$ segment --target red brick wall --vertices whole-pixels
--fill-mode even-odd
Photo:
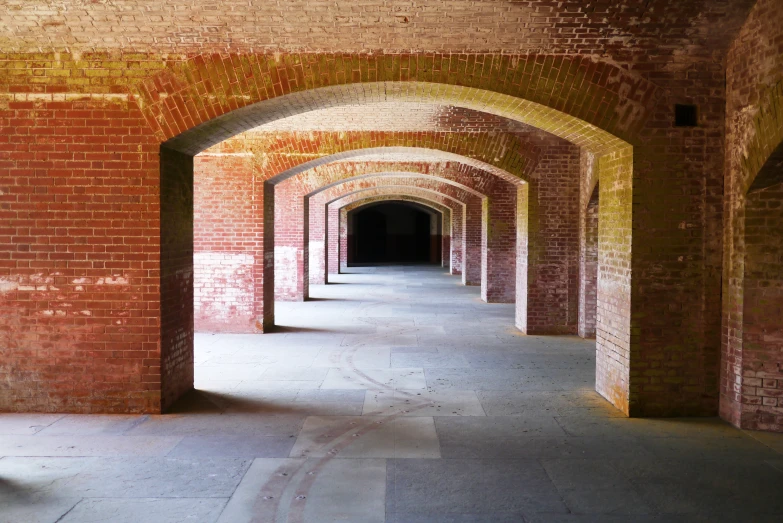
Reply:
[[[327,249],[328,255],[327,259],[328,271],[329,274],[339,274],[340,269],[339,258],[339,247],[340,243],[339,224],[339,219],[340,213],[338,208],[329,204],[327,212],[327,236],[325,240],[327,245]]]
[[[729,74],[723,75],[721,38],[689,33],[700,45],[654,56],[646,50],[663,48],[649,34],[632,54],[619,45],[611,52],[623,65],[603,63],[590,56],[369,54],[352,61],[339,54],[249,55],[204,53],[185,60],[138,53],[4,55],[0,83],[3,125],[1,159],[13,173],[3,187],[12,236],[3,252],[2,330],[13,349],[3,358],[4,408],[58,410],[153,410],[168,404],[187,381],[188,312],[175,309],[188,301],[187,234],[172,232],[188,223],[186,174],[177,171],[184,160],[158,171],[158,143],[179,136],[167,145],[192,154],[234,132],[285,114],[293,107],[317,108],[322,94],[305,88],[337,86],[359,80],[442,82],[456,86],[442,103],[453,106],[463,93],[456,87],[490,88],[520,100],[514,108],[502,104],[500,94],[459,101],[465,104],[508,113],[557,133],[567,129],[577,143],[594,148],[601,166],[601,205],[599,210],[598,387],[601,393],[632,415],[713,414],[717,394],[723,170],[721,157],[724,122],[732,127],[727,154],[743,170],[741,155],[757,142],[749,131],[758,112],[760,93],[777,85],[781,69],[779,1],[761,0],[729,57]],[[303,156],[320,157],[347,150],[417,144],[473,157],[515,175],[528,176],[535,157],[510,154],[518,140],[485,133],[463,136],[448,131],[428,137],[402,132],[390,139],[356,131],[347,135],[345,148],[334,147],[340,133],[311,150],[290,143],[264,177],[301,164]],[[699,103],[700,128],[674,129],[671,116],[673,103]],[[23,239],[34,237],[74,257],[70,264],[50,258],[31,260]],[[335,87],[336,100],[376,100],[378,90]],[[736,336],[736,289],[723,294],[731,301],[725,337]],[[299,91],[287,102],[231,113],[247,104]],[[584,122],[613,133],[634,145],[630,156],[623,157],[617,143]],[[742,233],[736,213],[727,216],[732,244]],[[105,236],[106,223],[94,213],[122,211]],[[273,259],[268,233],[264,240],[264,277]],[[532,102],[561,109],[579,120],[536,109]],[[736,371],[735,347],[726,350],[725,369]],[[79,295],[77,278],[102,285]],[[727,193],[736,197],[735,166],[731,163]],[[170,224],[160,224],[161,197],[172,217]],[[64,218],[76,231],[55,224],[59,212],[74,212]],[[26,287],[29,281],[50,283],[58,290]],[[63,175],[62,187],[28,188],[49,183]],[[107,203],[100,191],[128,200]],[[266,227],[272,224],[271,206],[264,207]],[[729,79],[729,101],[724,103],[723,80]],[[105,293],[107,277],[121,285]],[[73,363],[73,373],[60,372],[65,363]],[[734,267],[738,249],[731,250],[729,265]],[[269,304],[272,285],[263,286]],[[28,221],[43,208],[45,217]],[[388,88],[390,101],[400,92]]]
[[[783,183],[750,193],[746,199],[745,220],[745,246],[742,356],[742,426],[753,429],[783,431]]]
[[[349,228],[348,221],[348,214],[344,207],[339,209],[339,247],[338,251],[339,265],[341,272],[347,269],[348,265]]]
[[[37,82],[26,76],[24,57],[11,66],[7,56],[3,54],[0,93],[0,384],[0,411],[95,412],[157,412],[187,383],[187,376],[172,380],[171,370],[186,359],[187,334],[180,330],[188,324],[188,312],[161,315],[161,298],[169,305],[173,290],[188,291],[189,274],[176,272],[188,255],[188,235],[177,236],[176,231],[187,222],[188,191],[179,192],[179,206],[171,206],[167,226],[161,231],[160,198],[172,197],[171,185],[186,184],[186,179],[163,179],[165,190],[161,193],[158,147],[136,106],[121,95],[58,95],[64,88],[45,87],[61,64],[46,62]],[[167,241],[172,248],[161,273],[160,241]]]
[[[464,233],[465,233],[464,226],[463,217],[465,213],[465,205],[453,206],[451,214],[450,252],[450,274],[455,275],[462,275],[462,267],[463,251],[465,242]]]
[[[515,279],[516,275],[516,243],[517,239],[516,224],[516,212],[517,208],[516,191],[516,186],[499,179],[492,187],[492,191],[487,199],[483,199],[482,222],[486,224],[486,230],[482,237],[482,282],[481,291],[482,299],[490,303],[514,303],[516,287]]]
[[[517,299],[516,325],[525,332],[531,334],[576,333],[578,302],[578,261],[580,157],[579,149],[567,144],[543,148],[531,185],[520,193],[521,203],[515,212],[522,215],[516,217],[521,236],[515,241],[519,265],[516,276],[522,281],[517,287],[517,294],[526,292],[524,300]]]
[[[580,237],[580,272],[578,334],[584,338],[595,338],[596,332],[597,290],[598,262],[598,225],[599,193],[597,184],[592,196],[587,203],[585,208],[582,212],[583,220],[581,224],[582,230]]]
[[[309,213],[309,202],[295,183],[295,180],[291,179],[275,185],[275,230],[274,234],[275,272],[275,299],[282,301],[301,301],[306,300],[309,294],[309,264],[304,262],[309,260],[309,220],[304,219],[305,215]]]
[[[195,329],[200,332],[255,332],[256,301],[260,301],[260,296],[256,296],[254,284],[255,266],[263,263],[263,255],[257,255],[263,239],[257,236],[263,229],[263,210],[258,208],[252,157],[240,155],[199,155],[195,157],[194,172],[194,272],[195,282],[194,287]]]
[[[325,284],[327,279],[326,224],[326,206],[323,198],[314,197],[310,199],[308,207],[309,213],[309,228],[308,232],[309,244],[309,261],[308,265],[309,279],[309,284],[320,285]]]
[[[775,310],[775,274],[764,274],[760,245],[764,242],[770,258],[775,256],[780,231],[764,230],[775,221],[773,210],[764,211],[764,207],[780,197],[777,189],[768,189],[760,193],[747,193],[763,166],[783,140],[783,116],[779,110],[783,96],[783,5],[775,0],[759,0],[731,46],[727,59],[726,159],[723,279],[721,386],[720,414],[725,419],[743,428],[781,431],[781,405],[771,405],[772,382],[779,386],[778,376],[781,363],[780,357],[771,357],[762,365],[760,360],[767,347],[774,351],[776,334],[763,315]],[[771,283],[768,296],[758,290],[758,284],[766,275]],[[764,325],[770,331],[768,341],[759,338],[759,329]],[[764,312],[759,306],[767,298],[769,310]],[[764,381],[765,372],[773,370]]]
[[[183,394],[193,388],[194,374],[193,361],[194,307],[194,242],[193,157],[161,147],[161,172],[160,193],[161,203],[160,226],[161,257],[160,266],[160,306],[161,324],[160,361],[161,410],[165,410]],[[141,381],[154,381],[152,375]],[[136,353],[136,357],[145,355]],[[149,358],[148,363],[155,363]]]
[[[486,223],[483,211],[482,200],[478,198],[472,198],[465,204],[465,211],[463,215],[464,247],[462,262],[462,280],[463,284],[471,286],[480,286],[482,281],[483,241],[484,233],[486,230]]]

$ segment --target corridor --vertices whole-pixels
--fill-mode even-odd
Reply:
[[[513,327],[514,305],[482,303],[478,287],[466,287],[440,268],[410,267],[350,268],[350,273],[330,277],[332,284],[311,287],[311,301],[276,303],[278,331],[261,335],[196,334],[195,389],[167,415],[0,414],[0,522],[246,522],[466,522],[783,521],[783,434],[741,431],[718,419],[627,419],[594,391],[594,342],[575,337],[525,336]]]

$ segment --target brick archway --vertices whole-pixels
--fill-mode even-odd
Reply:
[[[441,266],[447,268],[452,275],[452,258],[462,258],[461,244],[452,245],[452,219],[461,218],[465,206],[437,193],[423,190],[389,186],[380,188],[367,188],[339,197],[328,204],[327,218],[333,213],[334,223],[328,223],[327,228],[333,230],[325,250],[325,261],[327,268],[330,263],[336,268],[331,274],[339,274],[347,265],[348,225],[348,216],[351,211],[373,203],[386,202],[412,202],[439,212],[442,219],[440,225],[441,253]],[[455,255],[453,248],[459,251]],[[333,260],[328,259],[333,256]]]
[[[760,93],[755,114],[741,114],[741,119],[730,123],[730,139],[741,140],[745,153],[728,156],[726,219],[724,238],[728,248],[724,250],[723,339],[721,370],[721,416],[742,429],[783,431],[783,419],[780,415],[780,390],[783,386],[783,360],[777,356],[781,349],[778,345],[781,304],[781,275],[772,269],[778,264],[766,261],[780,257],[780,229],[783,219],[777,209],[783,196],[780,189],[783,177],[783,114],[780,109],[783,105],[783,80]]]
[[[604,208],[612,219],[603,221],[610,226],[601,241],[603,255],[598,262],[607,268],[599,294],[606,296],[598,302],[606,304],[599,329],[608,328],[613,331],[612,336],[599,338],[597,375],[598,391],[627,412],[629,408],[628,379],[630,336],[630,293],[624,290],[630,279],[630,237],[632,217],[631,181],[633,166],[632,150],[628,143],[594,126],[559,111],[535,104],[491,95],[482,99],[482,110],[538,127],[558,136],[566,138],[602,156],[598,170],[599,176],[609,182],[603,186],[609,194],[601,200],[607,202]],[[230,125],[221,118],[215,120],[213,128],[203,127],[168,141],[166,145],[194,152],[210,144],[208,135],[234,129],[228,134],[222,134],[224,138],[252,125],[263,123],[270,114],[280,116],[274,103],[265,102],[237,111],[241,121]],[[407,90],[385,85],[383,94],[375,100],[420,100],[423,92],[432,101],[431,84],[424,89],[416,83],[405,84]],[[519,178],[526,179],[526,169],[532,169],[531,163],[512,159],[507,155],[492,154],[484,158],[491,167],[501,167],[510,171]],[[280,180],[319,165],[324,158],[291,164],[291,158],[287,157],[288,169],[264,175],[271,179]],[[436,99],[438,103],[454,103],[458,106],[473,109],[478,107],[452,97],[458,92],[465,97],[467,92],[462,88],[449,87],[437,91]],[[286,114],[293,114],[319,106],[311,100],[294,98],[287,99],[296,106]],[[316,93],[323,101],[341,97],[337,92],[320,90]],[[455,146],[464,147],[464,143],[451,141],[443,147],[451,153]],[[517,321],[519,325],[525,325],[528,310],[524,308]],[[524,205],[537,202],[534,192],[531,198],[521,198]],[[516,252],[523,257],[527,255],[526,247]],[[345,159],[338,152],[329,159]],[[529,222],[524,225],[525,232],[536,223]],[[418,137],[408,136],[408,143]],[[260,326],[266,324],[264,320],[256,323]],[[167,150],[165,146],[161,151],[165,155]],[[264,312],[258,318],[267,318]],[[611,339],[609,344],[602,343]]]
[[[550,57],[531,55],[364,55],[355,60],[343,60],[343,56],[330,54],[299,54],[295,55],[199,55],[177,64],[132,88],[142,112],[157,136],[171,148],[193,154],[243,131],[270,121],[319,108],[351,104],[365,104],[377,101],[425,101],[477,110],[513,119],[544,130],[597,152],[607,151],[623,145],[622,140],[633,144],[657,94],[655,86],[635,74],[616,66],[582,57]]]
[[[192,386],[192,313],[187,304],[192,302],[192,151],[244,130],[256,122],[241,119],[262,108],[242,109],[272,96],[282,111],[277,116],[333,104],[330,98],[339,90],[341,102],[362,103],[377,100],[416,100],[482,110],[541,128],[601,154],[601,179],[608,177],[615,194],[601,200],[614,202],[612,236],[607,236],[606,248],[612,250],[610,273],[619,280],[606,287],[612,302],[605,327],[612,332],[611,346],[599,346],[599,358],[614,369],[599,376],[601,391],[627,412],[628,355],[630,350],[630,254],[633,161],[628,144],[640,144],[639,131],[648,119],[658,89],[621,68],[581,58],[467,56],[463,75],[458,57],[445,70],[424,56],[417,56],[415,71],[400,65],[399,56],[368,56],[366,63],[374,66],[357,65],[355,81],[360,82],[366,69],[366,84],[347,85],[341,73],[332,78],[326,69],[313,84],[297,80],[296,65],[279,69],[255,68],[259,55],[224,57],[215,55],[194,57],[138,82],[130,81],[130,94],[102,92],[99,96],[66,104],[100,111],[108,132],[115,132],[114,119],[131,129],[130,138],[115,140],[107,152],[123,160],[100,159],[105,168],[122,174],[111,179],[124,198],[141,200],[127,203],[133,220],[126,226],[136,245],[143,245],[144,272],[124,270],[133,253],[110,248],[122,261],[114,270],[91,265],[67,271],[67,277],[44,274],[40,278],[60,278],[57,292],[74,292],[83,277],[105,286],[107,281],[120,282],[123,300],[137,304],[140,316],[128,319],[102,343],[94,341],[89,331],[111,321],[116,311],[102,311],[91,317],[67,313],[65,318],[41,323],[39,338],[66,348],[75,343],[108,356],[94,360],[87,356],[84,376],[93,376],[109,356],[106,347],[135,345],[137,338],[149,357],[125,360],[129,375],[146,377],[142,385],[132,387],[120,379],[111,382],[108,400],[93,391],[79,399],[60,402],[77,411],[163,411]],[[14,333],[36,318],[27,306],[35,300],[23,296],[8,307],[12,313],[4,322]],[[58,408],[47,400],[45,380],[36,378],[37,392],[13,408]],[[524,173],[524,165],[493,155],[488,162]],[[28,340],[14,345],[31,352],[38,342]],[[190,128],[195,130],[181,141],[167,141]],[[27,111],[35,102],[20,101],[19,112]],[[48,367],[43,359],[29,364],[39,370]],[[300,58],[285,55],[279,64]],[[332,90],[314,88],[341,83]],[[167,140],[157,156],[155,145]],[[28,362],[20,362],[12,368],[25,369]],[[13,274],[14,282],[31,279]],[[289,92],[306,97],[285,98]],[[160,366],[148,363],[159,358]],[[71,385],[78,385],[77,372]],[[409,135],[407,145],[416,139]]]
[[[384,187],[366,187],[347,194],[331,190],[321,193],[324,211],[324,255],[322,259],[324,264],[323,282],[327,282],[329,274],[338,274],[340,270],[339,242],[340,234],[340,207],[367,198],[373,199],[416,198],[442,207],[441,212],[449,218],[448,224],[444,223],[443,230],[448,232],[448,245],[444,244],[444,266],[448,266],[450,274],[462,276],[465,246],[465,223],[466,205],[456,201],[440,193],[425,192],[419,188],[382,186]]]
[[[339,181],[339,174],[335,173],[336,181],[330,183],[331,179],[323,180],[324,186],[305,195],[302,188],[287,182],[276,186],[276,223],[285,223],[285,227],[276,227],[275,257],[277,261],[276,272],[283,279],[284,285],[276,284],[276,300],[303,301],[309,297],[308,286],[312,269],[322,275],[319,280],[323,282],[325,265],[323,261],[326,205],[340,194],[365,188],[383,186],[420,188],[437,192],[462,203],[467,203],[478,222],[470,227],[477,227],[477,231],[482,230],[481,203],[486,195],[443,175],[395,172],[353,176],[350,170]],[[480,281],[480,260],[474,272],[476,281]],[[280,259],[292,261],[280,264]]]
[[[483,300],[491,302],[514,302],[516,269],[515,252],[514,246],[517,241],[515,216],[527,209],[518,209],[514,187],[503,180],[472,169],[465,171],[449,166],[431,165],[429,169],[420,169],[428,173],[377,172],[372,174],[356,175],[356,170],[349,165],[345,173],[341,173],[342,164],[338,164],[330,177],[323,181],[323,187],[310,193],[310,199],[320,203],[318,198],[333,199],[335,194],[346,191],[354,191],[358,188],[386,185],[432,187],[444,194],[456,196],[466,206],[462,226],[464,251],[458,266],[465,285],[481,285]],[[316,224],[324,221],[324,207],[308,206],[306,213],[318,213]],[[368,170],[380,170],[385,167],[400,168],[400,164],[377,163]],[[462,187],[466,195],[457,196],[456,186]],[[495,230],[494,235],[488,233]]]

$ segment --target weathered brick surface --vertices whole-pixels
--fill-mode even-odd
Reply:
[[[15,81],[0,72],[0,198],[0,406],[1,410],[68,412],[156,412],[188,384],[188,374],[174,375],[179,365],[186,362],[188,310],[161,309],[161,299],[170,307],[172,291],[191,292],[186,260],[188,253],[188,198],[172,199],[170,177],[161,185],[157,142],[148,131],[138,108],[124,96],[69,96],[43,93],[34,97],[24,94],[34,88],[27,76]],[[168,204],[165,215],[170,221],[161,230],[161,197]],[[171,247],[161,261],[160,241]],[[161,336],[169,343],[162,352]]]
[[[783,182],[747,195],[745,211],[745,244],[742,347],[742,409],[741,422],[746,428],[783,431],[783,353],[783,269]]]
[[[309,200],[304,197],[292,180],[287,180],[275,186],[275,200],[274,204],[275,214],[274,248],[275,270],[275,299],[282,301],[302,301],[307,299],[309,295]]]
[[[200,155],[195,157],[194,176],[194,291],[195,329],[201,332],[255,332],[256,301],[263,308],[263,300],[254,293],[254,270],[256,263],[263,264],[263,208],[258,207],[253,166],[248,155]]]
[[[516,186],[500,180],[493,187],[489,197],[482,200],[482,216],[483,230],[481,248],[481,295],[483,300],[489,303],[513,303],[515,299],[516,247],[517,240],[516,219],[517,204],[516,197]]]
[[[726,168],[724,210],[723,300],[720,411],[722,417],[743,428],[783,431],[783,414],[777,390],[783,366],[779,342],[781,318],[779,295],[779,273],[775,274],[775,266],[780,267],[780,189],[773,186],[760,191],[755,186],[769,186],[774,180],[759,172],[768,170],[783,139],[783,5],[773,0],[760,0],[751,11],[747,21],[731,46],[727,60]]]
[[[326,213],[327,224],[326,227],[327,233],[325,238],[327,257],[328,274],[339,274],[340,267],[339,260],[339,217],[340,213],[338,208],[332,205],[328,205]]]
[[[580,158],[578,149],[569,145],[548,146],[542,153],[531,183],[527,210],[528,214],[527,289],[526,317],[524,330],[529,334],[576,333],[578,308],[578,256],[579,178]]]
[[[580,257],[579,304],[578,335],[584,338],[595,338],[596,329],[597,291],[598,263],[598,219],[599,197],[598,188],[596,185],[589,200],[584,205],[580,200]]]
[[[688,63],[688,58],[705,57],[726,47],[725,34],[737,28],[751,2],[712,3],[651,1],[643,2],[629,0],[595,5],[573,0],[548,4],[532,1],[514,1],[499,6],[467,0],[438,0],[416,5],[401,0],[364,2],[360,5],[338,2],[330,3],[293,0],[283,3],[259,0],[223,2],[219,11],[213,5],[174,0],[162,4],[149,0],[88,4],[78,0],[67,0],[53,4],[40,4],[14,0],[0,17],[0,44],[5,50],[36,50],[42,48],[90,50],[96,48],[199,52],[206,47],[218,50],[252,50],[293,51],[332,49],[344,52],[430,50],[449,49],[460,54],[469,51],[541,52],[605,56],[617,63],[644,70],[643,66]],[[676,52],[687,43],[688,53]]]

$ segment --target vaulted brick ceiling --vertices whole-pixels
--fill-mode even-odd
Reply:
[[[482,51],[576,53],[602,56],[620,63],[642,65],[654,61],[687,61],[689,56],[723,53],[731,40],[726,35],[735,33],[752,5],[752,0],[635,0],[599,1],[569,0],[556,2],[521,0],[434,0],[420,1],[378,0],[355,2],[308,0],[224,0],[218,1],[170,0],[8,0],[0,14],[0,48],[7,50],[67,50],[83,51],[113,49],[129,51],[200,52],[206,48],[263,51],[394,51]]]

